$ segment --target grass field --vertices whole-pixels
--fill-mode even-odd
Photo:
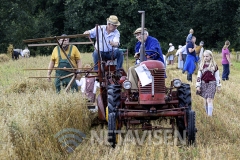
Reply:
[[[163,159],[188,159],[214,159],[218,160],[223,159],[240,159],[240,154],[239,150],[240,142],[239,138],[240,136],[240,107],[239,90],[240,86],[239,79],[240,63],[235,62],[231,68],[230,80],[222,82],[222,88],[221,92],[216,94],[214,102],[214,106],[213,117],[207,117],[203,105],[203,99],[195,94],[195,88],[196,76],[193,76],[193,82],[190,83],[192,92],[192,109],[196,111],[196,125],[198,129],[195,146],[173,145],[169,143],[162,143],[158,145],[149,144],[146,138],[142,145],[134,145],[130,137],[127,142],[117,146],[114,150],[108,145],[91,141],[91,131],[100,132],[108,127],[106,126],[97,126],[91,127],[96,115],[89,112],[83,97],[80,93],[64,93],[56,94],[53,82],[49,83],[46,79],[27,78],[31,76],[46,76],[48,71],[27,71],[22,69],[27,68],[47,68],[50,57],[40,57],[21,59],[14,61],[0,62],[0,95],[0,159],[71,159],[102,160],[109,159],[126,160],[139,159],[137,160],[154,159],[158,160]],[[75,128],[86,134],[86,138],[80,144],[73,153],[68,153],[64,151],[58,141],[54,136],[64,128]],[[168,66],[167,71],[167,85],[174,78],[179,78],[184,82],[188,83],[186,80],[186,74],[184,75],[174,66]],[[91,54],[84,53],[82,56],[83,63],[91,63]],[[220,55],[215,54],[215,58],[222,73],[221,59]],[[133,64],[131,59],[129,66]]]

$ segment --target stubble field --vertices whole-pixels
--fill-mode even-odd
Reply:
[[[192,92],[192,109],[196,111],[196,125],[198,129],[195,146],[174,145],[170,143],[161,143],[157,144],[151,141],[151,144],[147,139],[140,145],[134,144],[130,138],[127,142],[117,145],[115,149],[104,143],[100,143],[91,141],[91,135],[92,131],[100,132],[107,129],[107,125],[90,127],[96,115],[89,112],[83,97],[80,93],[64,93],[56,94],[54,85],[43,78],[27,78],[31,76],[46,76],[48,71],[27,71],[22,69],[27,68],[47,68],[50,57],[42,56],[26,59],[23,58],[16,61],[0,62],[0,155],[0,159],[84,159],[88,160],[123,159],[144,159],[177,159],[240,159],[240,154],[239,150],[240,142],[240,117],[240,105],[239,92],[240,84],[239,63],[235,62],[231,69],[230,80],[222,82],[222,87],[221,92],[216,94],[214,102],[214,106],[213,117],[207,117],[203,105],[203,99],[195,94],[195,89],[196,75],[193,76],[193,82],[190,83]],[[72,128],[77,129],[84,133],[86,137],[72,153],[65,152],[55,136],[55,134],[66,128]],[[174,78],[179,78],[184,82],[188,83],[186,80],[186,74],[184,75],[174,66],[168,66],[167,71],[167,85]],[[81,55],[83,63],[91,63],[91,54],[85,53]],[[222,68],[220,55],[214,54],[215,58],[219,66],[221,74]],[[130,60],[130,66],[134,64]]]

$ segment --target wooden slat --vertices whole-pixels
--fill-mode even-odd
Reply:
[[[76,34],[74,35],[61,36],[57,36],[51,37],[41,38],[31,39],[23,40],[24,43],[28,43],[37,42],[49,40],[55,40],[57,37],[57,39],[70,38],[86,37],[90,36],[88,35],[90,34]]]
[[[43,44],[28,44],[28,47],[42,46],[56,46],[59,44],[55,43],[45,43]],[[93,44],[93,42],[69,42],[69,44],[73,45],[82,44]]]

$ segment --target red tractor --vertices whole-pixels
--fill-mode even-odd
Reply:
[[[191,110],[191,94],[190,85],[182,83],[179,79],[173,79],[169,87],[165,86],[165,67],[162,62],[154,60],[149,60],[140,63],[140,65],[145,64],[150,71],[153,77],[153,82],[143,87],[142,86],[139,80],[138,89],[136,92],[131,92],[131,82],[126,78],[126,73],[122,69],[122,77],[115,76],[116,71],[115,66],[108,62],[101,62],[101,69],[99,80],[101,84],[100,94],[97,98],[97,102],[99,109],[98,116],[100,120],[107,120],[109,133],[109,141],[114,148],[117,141],[117,134],[125,124],[126,129],[139,129],[146,130],[165,129],[161,127],[151,125],[151,120],[155,120],[163,118],[169,118],[173,131],[176,127],[182,136],[186,129],[188,144],[193,144],[195,141],[195,135],[196,131],[195,124],[195,112]],[[134,127],[138,125],[138,128]]]
[[[115,147],[117,140],[117,135],[124,125],[127,130],[132,129],[150,130],[165,129],[164,127],[154,126],[151,123],[152,120],[164,119],[168,118],[170,121],[172,132],[177,128],[182,137],[184,135],[184,131],[186,131],[187,143],[191,145],[195,142],[196,129],[195,122],[195,112],[191,108],[191,90],[189,84],[182,83],[180,79],[173,79],[170,84],[170,86],[166,86],[165,81],[165,67],[162,62],[155,60],[142,61],[139,65],[146,65],[152,76],[152,83],[142,86],[141,81],[138,82],[138,89],[134,92],[131,91],[131,82],[128,80],[126,72],[123,70],[120,71],[122,75],[121,77],[118,76],[114,60],[112,60],[105,62],[99,59],[98,66],[99,69],[97,77],[101,85],[100,89],[100,93],[97,99],[98,109],[98,119],[108,122],[108,140],[113,147]],[[144,47],[142,44],[140,53],[141,59],[144,55]],[[144,13],[142,13],[142,31],[144,27]]]

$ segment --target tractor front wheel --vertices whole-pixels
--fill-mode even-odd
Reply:
[[[113,148],[115,148],[117,142],[116,139],[117,138],[116,131],[116,115],[113,111],[113,113],[109,113],[108,118],[108,141]]]
[[[188,106],[188,111],[192,110],[191,109],[191,89],[189,84],[185,84],[184,82],[178,90],[179,108],[180,107],[184,107]]]

